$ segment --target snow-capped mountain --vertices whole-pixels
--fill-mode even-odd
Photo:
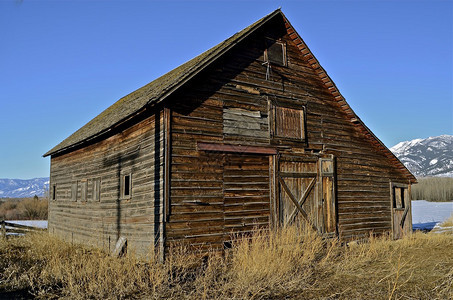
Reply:
[[[4,197],[13,198],[17,198],[32,197],[35,195],[39,196],[43,196],[49,188],[49,180],[48,176],[43,178],[37,178],[25,180],[19,179],[0,179],[0,198],[6,198]]]
[[[453,177],[453,135],[442,135],[435,137],[431,137],[424,139],[413,139],[415,140],[401,142],[391,148],[390,149],[416,177],[438,176],[449,177]]]

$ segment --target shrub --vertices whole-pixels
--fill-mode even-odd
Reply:
[[[40,199],[37,197],[32,198],[34,199],[26,199],[21,201],[18,205],[18,209],[21,213],[23,218],[25,219],[32,220],[46,220],[48,215],[48,201],[44,199]]]
[[[13,198],[4,200],[0,205],[0,219],[11,220],[46,220],[48,215],[48,200],[44,198],[39,199],[36,195],[34,198]]]

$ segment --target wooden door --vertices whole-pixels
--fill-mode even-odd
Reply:
[[[234,235],[251,233],[255,229],[269,226],[270,208],[269,155],[233,154],[227,154],[225,159],[223,175],[224,203],[224,240],[227,245]]]
[[[322,212],[322,223],[318,226],[322,226],[322,233],[331,235],[335,235],[337,232],[337,216],[335,180],[335,161],[333,156],[328,157],[323,157],[319,159],[319,173],[321,189]]]
[[[284,226],[295,223],[301,226],[308,226],[321,234],[336,235],[336,216],[334,162],[333,157],[329,156],[323,157],[316,155],[300,155],[298,156],[281,156],[278,162],[278,171],[276,175],[276,180],[278,188],[277,193],[278,194],[277,201],[279,218],[279,223]]]
[[[392,213],[392,223],[393,239],[399,239],[410,233],[412,230],[411,202],[410,195],[409,186],[402,184],[391,184]]]
[[[297,156],[281,156],[278,163],[278,172],[276,176],[276,180],[278,184],[278,207],[280,224],[284,226],[295,223],[304,226],[308,226],[322,234],[334,235],[337,231],[335,185],[334,160],[332,156],[307,155],[301,155]]]

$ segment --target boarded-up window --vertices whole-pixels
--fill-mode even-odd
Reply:
[[[73,201],[77,201],[77,195],[78,185],[77,181],[73,181],[75,182],[72,182],[71,189],[71,200]]]
[[[269,63],[278,65],[285,66],[287,65],[286,52],[286,44],[282,42],[277,41],[270,39],[266,39],[266,49],[264,53],[264,60]]]
[[[305,116],[303,108],[296,109],[296,108],[283,107],[279,106],[273,106],[273,132],[275,137],[301,140],[305,140]]]
[[[100,201],[100,186],[101,182],[100,178],[94,178],[92,182],[92,197],[93,201]]]
[[[80,197],[82,202],[86,202],[87,200],[87,180],[83,180],[80,182],[81,190],[81,197]]]
[[[267,114],[263,114],[259,111],[242,109],[243,108],[223,108],[223,130],[224,134],[229,135],[241,136],[250,137],[255,139],[259,138],[268,139],[269,137],[268,122],[268,118]]]

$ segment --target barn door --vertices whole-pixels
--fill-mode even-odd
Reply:
[[[335,165],[334,156],[329,156],[331,157],[320,158],[319,163],[319,172],[321,189],[322,213],[322,232],[331,235],[335,235],[337,231],[337,217],[336,213],[337,209],[336,204],[335,181]]]
[[[313,155],[305,155],[303,156],[284,156],[280,157],[276,177],[278,185],[278,192],[279,220],[281,225],[285,226],[295,223],[302,226],[308,226],[322,234],[336,234],[336,216],[335,195],[334,172],[334,164],[333,157],[321,157]]]
[[[399,239],[403,237],[412,231],[412,227],[411,204],[410,195],[408,186],[403,184],[391,184],[392,213],[392,219],[393,239]]]

